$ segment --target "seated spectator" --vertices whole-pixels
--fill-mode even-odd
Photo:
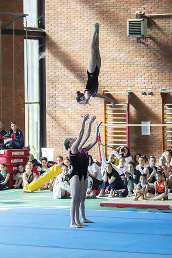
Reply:
[[[25,169],[23,165],[21,163],[18,167],[18,171],[20,171],[14,175],[13,176],[13,180],[15,181],[14,188],[20,188],[22,186],[23,178],[23,174]]]
[[[162,173],[162,172],[158,170],[156,173],[156,180],[154,184],[155,186],[155,198],[154,196],[153,200],[163,200],[163,201],[168,199],[168,189],[166,180],[163,180]]]
[[[145,200],[149,199],[147,197],[148,192],[150,187],[147,181],[147,176],[146,174],[142,174],[140,177],[140,182],[136,187],[134,190],[135,196],[134,200],[138,200],[139,198],[140,197],[142,198],[140,199],[145,199]]]
[[[41,159],[41,164],[42,166],[40,172],[39,172],[41,176],[45,171],[47,171],[49,167],[48,165],[48,161],[46,157],[41,157],[40,161]]]
[[[31,166],[27,164],[25,167],[25,172],[23,174],[23,187],[24,187],[32,182],[37,176],[33,171],[32,173]]]
[[[1,171],[0,172],[0,190],[8,189],[8,179],[9,181],[10,174],[5,171],[5,166],[7,166],[3,163],[1,163],[0,166]]]
[[[156,181],[155,176],[156,170],[157,172],[157,167],[155,166],[156,162],[156,158],[154,156],[150,156],[149,162],[149,166],[146,168],[146,173],[148,176],[148,182],[150,183],[150,187],[153,187],[154,189],[154,182]]]
[[[125,165],[127,166],[130,161],[132,161],[132,157],[130,156],[130,152],[128,147],[121,146],[117,148],[118,149],[113,150],[114,155],[119,159],[120,159],[120,154],[123,154],[126,162]]]
[[[123,188],[123,182],[120,176],[116,170],[112,167],[112,164],[108,163],[107,163],[105,167],[105,169],[102,180],[104,180],[103,181],[100,193],[98,196],[98,197],[102,197],[103,195],[103,193],[107,186],[108,186],[108,191],[109,189],[110,193],[109,197],[113,197],[114,195],[114,191],[115,189],[119,189]]]
[[[58,156],[57,159],[57,163],[58,165],[62,165],[63,161],[63,157],[62,156]]]
[[[39,174],[37,169],[33,167],[33,163],[32,160],[29,160],[27,163],[27,165],[29,165],[31,169],[31,173],[32,172],[37,175],[34,175],[38,177],[39,175]]]
[[[127,167],[128,167],[127,171],[125,173],[124,185],[128,187],[128,196],[131,196],[132,194],[132,192],[138,183],[140,178],[141,173],[139,173],[141,172],[135,169],[135,165],[133,161],[131,161],[129,162]]]
[[[41,168],[41,163],[36,159],[35,158],[32,153],[31,155],[30,153],[29,157],[29,161],[32,161],[33,165],[33,167],[37,169],[37,171],[40,166]]]
[[[136,166],[136,170],[140,171],[141,174],[145,174],[149,172],[146,170],[146,162],[145,157],[147,156],[141,156],[139,159],[139,165]]]
[[[70,160],[67,156],[66,158],[65,158],[63,163],[68,167],[68,173],[70,176],[72,169],[72,168]]]
[[[104,173],[105,165],[108,163],[112,164],[112,166],[115,170],[116,168],[115,164],[114,166],[115,161],[115,157],[113,153],[111,154],[109,154],[108,159],[107,161],[104,151],[104,149],[103,145],[100,145],[101,157],[102,161],[101,172],[102,175]]]
[[[56,177],[52,178],[49,182],[48,187],[50,191],[53,191],[53,188],[55,183]],[[61,166],[62,166],[63,162],[63,157],[62,156],[58,156],[57,159],[57,164]]]
[[[6,135],[8,135],[8,132],[7,130],[3,130],[3,125],[1,121],[0,122],[0,144],[4,144],[3,136],[4,137]],[[10,136],[8,136],[8,137],[9,137]]]
[[[171,161],[172,156],[172,152],[170,148],[169,151],[168,149],[165,153],[166,161],[166,166],[169,166]]]
[[[23,135],[21,131],[17,129],[17,124],[15,122],[11,122],[11,129],[9,133],[9,138],[11,138],[11,141],[10,139],[7,143],[6,141],[6,146],[10,148],[15,148],[13,149],[17,148],[19,149],[24,147],[24,142]]]
[[[140,153],[136,153],[134,156],[133,160],[135,164],[135,166],[139,165],[139,159],[141,156],[141,154]]]
[[[162,180],[166,180],[169,176],[170,170],[170,168],[165,165],[166,161],[165,157],[163,156],[161,156],[159,160],[159,164],[157,168],[158,171],[159,169],[162,173]]]
[[[96,163],[95,164],[91,155],[89,155],[89,159],[88,174],[88,178],[89,186],[88,186],[90,190],[95,189],[100,190],[100,188],[102,184],[102,178],[101,171],[99,167]]]
[[[169,172],[169,176],[167,182],[170,194],[171,192],[172,194],[172,158],[169,166],[170,171]]]
[[[125,158],[124,157],[120,157],[119,162],[119,164],[116,168],[116,170],[124,182],[125,175],[126,169],[127,171],[127,166],[125,166]]]
[[[55,183],[53,189],[53,195],[54,199],[59,199],[63,198],[68,197],[70,196],[71,190],[69,183],[68,168],[64,163],[61,167],[62,173],[59,174],[56,178]]]

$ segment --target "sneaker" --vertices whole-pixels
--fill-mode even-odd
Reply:
[[[109,194],[108,197],[112,198],[114,196],[111,194]]]
[[[99,195],[96,196],[98,197],[104,197],[104,195],[103,194],[99,194]]]
[[[132,192],[128,192],[128,197],[131,197],[132,196]]]

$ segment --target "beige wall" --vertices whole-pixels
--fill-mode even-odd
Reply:
[[[168,90],[172,89],[171,84],[172,75],[171,71],[172,63],[172,58],[171,54],[172,46],[172,36],[171,32],[172,22],[172,17],[155,18],[148,21],[148,34],[152,35],[154,39],[147,39],[142,43],[137,43],[135,38],[127,38],[127,19],[131,19],[135,17],[135,12],[143,10],[146,14],[159,13],[169,13],[172,4],[171,1],[115,1],[109,0],[93,1],[65,0],[61,1],[55,0],[45,0],[46,30],[47,35],[46,48],[46,54],[47,116],[47,147],[55,147],[55,158],[59,155],[68,155],[64,148],[63,144],[65,137],[77,137],[81,122],[81,116],[85,113],[97,116],[97,121],[103,120],[104,116],[103,100],[92,98],[90,102],[91,106],[85,106],[78,105],[75,99],[77,90],[84,91],[87,78],[86,72],[89,55],[89,46],[92,33],[93,23],[100,22],[100,49],[102,61],[102,65],[99,77],[99,93],[104,89],[112,91],[124,91],[129,88],[134,90],[139,89],[147,89],[158,90],[165,87]],[[149,121],[152,123],[161,123],[161,97],[159,93],[152,96],[143,96],[139,93],[131,94],[131,102],[130,123],[139,123],[142,121]],[[153,154],[159,157],[162,151],[161,132],[161,128],[157,127],[151,129],[151,136],[141,136],[140,128],[131,128],[131,150],[132,156],[137,152],[149,155]],[[97,145],[90,152],[94,158],[99,158],[98,149]],[[113,95],[116,102],[121,103],[123,96],[119,95]],[[95,124],[92,131],[91,140],[94,136]],[[103,141],[103,127],[100,131]]]

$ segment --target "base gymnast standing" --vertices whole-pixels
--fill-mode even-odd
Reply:
[[[70,212],[71,219],[71,223],[70,227],[82,227],[86,225],[83,223],[91,223],[92,221],[87,220],[85,217],[85,206],[84,204],[87,185],[88,184],[87,179],[87,170],[89,162],[88,157],[88,151],[96,144],[98,140],[99,126],[100,126],[102,122],[98,124],[96,124],[96,132],[95,139],[89,144],[84,148],[83,147],[83,146],[86,142],[90,136],[91,128],[92,123],[93,123],[96,118],[94,115],[90,120],[88,114],[87,114],[82,117],[82,123],[78,138],[76,139],[71,138],[67,138],[64,143],[66,149],[68,150],[69,148],[69,157],[73,168],[72,172],[70,176],[71,196],[72,196]],[[85,123],[89,118],[88,128],[85,136],[83,140],[82,139],[84,132]],[[79,214],[79,209],[80,208],[81,217],[81,221],[80,223]]]
[[[77,91],[77,95],[76,99],[79,104],[82,104],[85,105],[90,103],[88,102],[91,96],[94,97],[102,98],[112,104],[112,107],[116,106],[115,105],[114,101],[106,96],[99,93],[97,93],[98,89],[98,77],[101,65],[101,60],[99,48],[99,25],[100,24],[96,23],[93,28],[93,33],[90,44],[90,56],[88,64],[87,69],[88,78],[86,88],[83,94],[79,91]]]

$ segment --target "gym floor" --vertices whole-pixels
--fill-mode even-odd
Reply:
[[[167,210],[143,209],[129,208],[100,207],[99,202],[109,200],[105,198],[86,199],[86,217],[95,222],[87,227],[76,229],[70,227],[70,199],[53,200],[52,192],[47,190],[30,193],[23,193],[21,189],[11,189],[0,192],[0,216],[1,230],[0,239],[1,257],[45,257],[49,256],[54,257],[95,257],[95,255],[102,257],[109,255],[119,257],[140,257],[164,257],[168,256],[172,257],[172,234],[170,229],[172,226],[172,210]]]

